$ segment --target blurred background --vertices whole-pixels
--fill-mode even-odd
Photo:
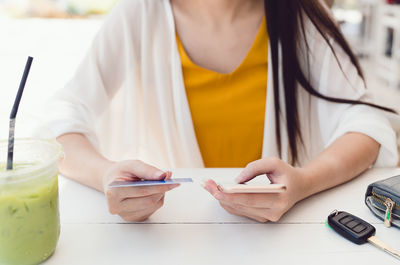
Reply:
[[[0,122],[8,124],[8,117],[22,74],[25,62],[28,55],[35,57],[22,101],[19,115],[26,117],[39,117],[44,112],[48,111],[43,103],[53,94],[55,90],[63,86],[71,76],[89,47],[92,40],[102,23],[105,16],[118,0],[0,0]],[[396,109],[400,112],[400,0],[324,0],[331,9],[348,41],[361,61],[367,80],[368,88],[374,96],[376,103]],[[0,138],[4,138],[4,131],[0,128]]]

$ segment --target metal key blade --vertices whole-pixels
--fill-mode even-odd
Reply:
[[[369,242],[378,248],[386,252],[400,260],[400,252],[394,249],[387,244],[382,241],[375,236],[372,236],[368,238],[368,242]]]

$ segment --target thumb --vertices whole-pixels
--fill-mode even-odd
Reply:
[[[170,174],[167,172],[161,171],[161,170],[157,168],[143,162],[139,160],[129,160],[121,162],[121,165],[120,170],[122,174],[127,175],[131,177],[136,177],[140,179],[147,180],[159,180],[164,179]]]
[[[236,180],[237,183],[243,183],[248,181],[256,177],[257,176],[264,174],[271,174],[275,172],[279,167],[279,166],[282,162],[281,160],[275,157],[270,157],[268,158],[260,159],[252,162],[248,164],[235,180]]]

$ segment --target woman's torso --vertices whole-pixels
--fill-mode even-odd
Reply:
[[[178,36],[177,40],[186,92],[198,144],[206,167],[244,167],[247,163],[261,158],[264,126],[267,78],[268,60],[268,40],[265,20],[263,20],[247,54],[239,66],[230,73],[221,73],[196,65],[188,56]]]

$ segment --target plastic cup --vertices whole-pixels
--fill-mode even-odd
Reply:
[[[28,139],[16,139],[14,149],[14,165],[13,170],[6,171],[7,151],[7,141],[0,141],[0,265],[26,265],[37,264],[45,260],[52,255],[56,247],[60,232],[60,225],[58,191],[58,159],[62,156],[61,146],[54,140]]]

